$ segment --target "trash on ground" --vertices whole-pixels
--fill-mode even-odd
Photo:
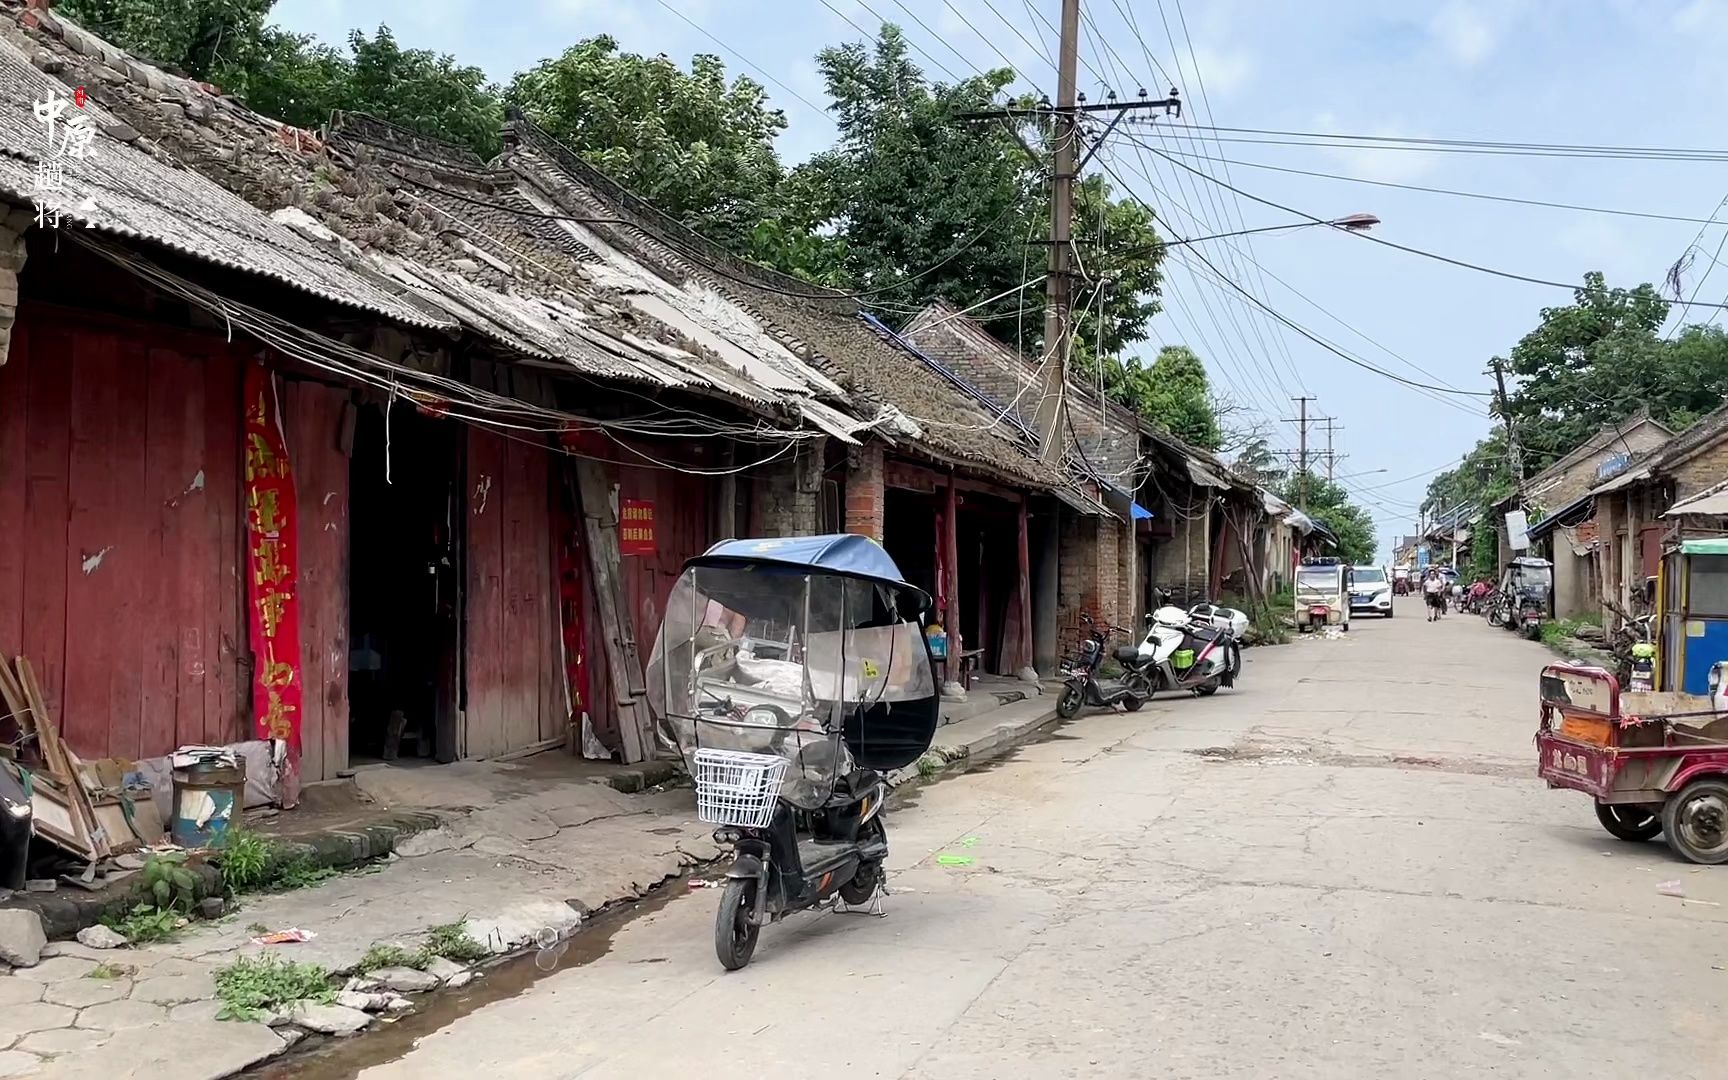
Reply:
[[[710,889],[722,887],[722,882],[714,880],[692,879],[688,883],[690,889]]]
[[[315,932],[298,928],[291,928],[284,930],[271,932],[251,938],[251,943],[264,945],[308,942],[316,938]]]
[[[943,854],[937,856],[936,862],[940,865],[947,866],[969,866],[974,862],[973,857],[961,855]]]
[[[1680,881],[1677,879],[1658,883],[1655,889],[1659,894],[1679,898],[1685,898],[1685,893]]]

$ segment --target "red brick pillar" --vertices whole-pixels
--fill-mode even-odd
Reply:
[[[879,543],[883,541],[884,503],[885,499],[883,447],[881,443],[873,441],[851,451],[845,491],[844,530],[849,533],[867,536]]]

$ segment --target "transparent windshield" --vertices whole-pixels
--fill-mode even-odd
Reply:
[[[795,805],[812,808],[825,800],[835,778],[853,767],[841,735],[848,715],[887,702],[924,700],[935,696],[934,676],[915,615],[897,612],[894,592],[871,581],[762,566],[688,569],[674,588],[645,676],[661,743],[687,757],[702,747],[784,755],[791,763],[781,794]]]
[[[1355,567],[1353,573],[1354,582],[1359,585],[1368,584],[1383,584],[1386,580],[1384,572],[1380,567]]]
[[[1333,593],[1338,591],[1339,573],[1337,567],[1318,567],[1314,568],[1304,568],[1298,571],[1296,582],[1297,589],[1304,592]]]

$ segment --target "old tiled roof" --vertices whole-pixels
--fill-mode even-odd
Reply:
[[[16,21],[0,20],[0,36],[14,42],[34,67],[59,77],[61,91],[84,84],[113,130],[98,148],[145,161],[152,187],[194,189],[282,252],[238,248],[227,256],[192,243],[208,213],[175,202],[177,213],[161,222],[159,241],[224,267],[290,266],[301,288],[309,283],[302,267],[348,269],[352,293],[368,287],[382,312],[410,325],[463,327],[507,351],[560,364],[585,375],[716,395],[850,439],[869,424],[848,415],[840,386],[790,355],[763,366],[720,327],[703,341],[638,307],[594,255],[520,192],[517,175],[482,162],[468,151],[364,117],[339,117],[328,141],[259,116],[211,87],[164,74],[46,11],[11,12]],[[711,331],[713,321],[683,319],[683,325]],[[22,72],[48,85],[44,76],[25,67]],[[6,131],[8,147],[22,133]]]
[[[1701,417],[1683,432],[1677,435],[1655,451],[1656,462],[1659,468],[1680,462],[1699,451],[1715,444],[1728,436],[1728,400],[1722,405]]]
[[[991,413],[870,325],[858,300],[736,259],[638,199],[519,116],[507,127],[506,162],[562,212],[572,217],[621,218],[629,224],[572,226],[595,249],[623,251],[679,284],[698,282],[756,318],[792,355],[827,372],[852,393],[859,415],[890,409],[898,426],[880,429],[899,434],[945,458],[1045,487],[1060,486],[1066,481],[1008,433]]]
[[[370,311],[411,326],[453,328],[454,320],[435,318],[345,267],[340,261],[199,174],[171,164],[134,145],[139,134],[101,103],[104,95],[94,93],[81,110],[71,101],[72,89],[33,65],[17,39],[9,35],[0,40],[0,190],[19,203],[29,204],[47,148],[47,128],[35,115],[35,104],[55,95],[68,115],[88,114],[100,133],[87,157],[61,156],[64,188],[54,203],[63,206],[62,227],[80,227],[152,242],[221,267],[259,274],[328,300]],[[187,95],[190,83],[165,81],[169,94]],[[44,66],[56,67],[52,58],[42,56]]]
[[[1246,493],[1255,486],[1235,474],[1215,454],[1192,445],[1116,402],[1102,400],[1070,379],[1067,404],[1089,460],[1077,463],[1082,469],[1089,465],[1118,473],[1135,467],[1139,460],[1136,437],[1142,436],[1172,455]],[[1036,366],[1031,359],[986,332],[980,324],[945,301],[937,299],[911,320],[905,333],[915,341],[936,334],[946,335],[975,355],[987,359],[1023,384],[1030,384]],[[1035,418],[1036,402],[1031,394],[1023,394],[1018,400],[1014,411],[1023,424],[1030,425]]]

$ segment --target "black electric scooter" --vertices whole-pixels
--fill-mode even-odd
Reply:
[[[1120,704],[1129,712],[1137,711],[1154,694],[1146,671],[1141,666],[1139,650],[1134,644],[1118,646],[1111,655],[1123,668],[1122,678],[1115,680],[1101,680],[1096,676],[1103,659],[1105,646],[1110,635],[1132,635],[1127,629],[1113,626],[1096,627],[1089,615],[1082,613],[1079,619],[1088,632],[1075,662],[1064,668],[1064,684],[1056,706],[1057,715],[1064,719],[1072,718],[1085,706],[1104,708]]]

